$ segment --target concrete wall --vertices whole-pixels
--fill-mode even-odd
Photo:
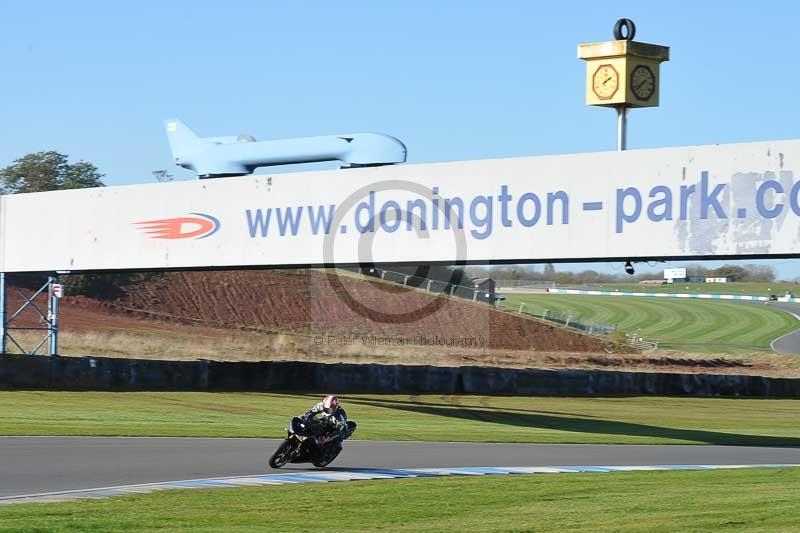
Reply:
[[[260,362],[164,361],[82,357],[0,356],[0,389],[89,390],[114,391],[239,391],[306,390],[337,393],[404,393],[591,396],[596,395],[683,395],[705,396],[800,397],[800,379],[788,379],[747,376],[571,370],[510,369],[487,367],[444,367],[388,365],[327,364],[304,362]]]

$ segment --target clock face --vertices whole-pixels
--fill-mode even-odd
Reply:
[[[637,65],[632,71],[630,79],[630,88],[636,98],[643,101],[649,100],[655,92],[656,86],[656,79],[654,74],[650,67],[646,65]]]
[[[615,68],[609,64],[599,65],[592,78],[592,90],[597,97],[602,100],[607,100],[612,98],[619,88],[619,75]]]

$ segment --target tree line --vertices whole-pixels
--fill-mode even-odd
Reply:
[[[100,187],[104,187],[104,174],[92,163],[80,160],[71,163],[68,156],[56,151],[40,151],[23,156],[0,170],[0,194],[17,194]],[[62,281],[68,293],[73,295],[78,294],[94,297],[117,297],[125,287],[137,281],[143,274],[113,274],[89,274],[64,276]],[[37,289],[46,282],[47,276],[43,274],[13,274],[8,277],[9,284],[24,288]]]
[[[561,285],[582,284],[636,283],[646,280],[663,280],[663,269],[654,270],[651,264],[647,264],[647,270],[643,270],[640,264],[634,265],[638,272],[633,275],[626,274],[620,264],[620,273],[607,273],[589,269],[578,271],[557,271],[555,264],[549,263],[542,266],[532,265],[471,266],[466,269],[468,277],[489,277],[499,280],[509,281],[554,282]],[[725,277],[732,281],[743,282],[772,282],[776,280],[775,268],[769,265],[749,264],[728,264],[713,269],[697,263],[686,267],[688,276],[709,277]]]

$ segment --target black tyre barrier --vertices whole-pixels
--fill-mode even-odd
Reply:
[[[443,367],[416,365],[330,364],[307,362],[249,362],[171,361],[86,357],[0,356],[0,389],[7,390],[172,391],[240,392],[303,391],[323,393],[398,393],[571,396],[646,395],[775,397],[800,398],[800,379],[741,375],[691,374],[577,370],[515,369],[477,366]]]
[[[634,23],[631,19],[625,18],[620,18],[615,24],[613,31],[614,39],[619,40],[633,41],[636,33],[636,28]],[[623,36],[623,28],[626,30]]]

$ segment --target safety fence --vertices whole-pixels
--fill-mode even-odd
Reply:
[[[533,289],[540,289],[555,288],[557,284],[553,281],[542,281],[520,280],[496,280],[496,284],[497,290]]]
[[[654,350],[659,348],[659,342],[655,341],[648,341],[637,335],[633,334],[634,335],[629,334],[627,337],[627,342],[628,344],[643,350]]]
[[[545,308],[538,311],[531,309],[531,306],[523,302],[519,306],[515,311],[521,314],[531,316],[543,320],[555,323],[593,335],[607,336],[611,336],[618,331],[615,325],[583,319],[570,313],[566,313],[555,311]],[[648,350],[653,350],[659,347],[658,342],[648,341],[635,334],[624,334],[627,344],[641,349]]]
[[[616,330],[616,326],[608,324],[592,321],[585,321],[574,315],[569,313],[562,313],[545,308],[538,311],[534,310],[530,305],[523,302],[516,311],[520,314],[532,316],[537,318],[555,323],[591,334],[606,336],[612,335]]]
[[[495,305],[496,300],[494,291],[463,285],[449,281],[444,281],[427,278],[399,272],[374,267],[361,270],[362,274],[397,283],[402,285],[425,290],[429,292],[445,294],[452,297]]]
[[[361,273],[370,276],[412,287],[418,288],[431,292],[446,294],[454,297],[496,305],[498,296],[493,292],[473,287],[441,281],[373,267],[368,269],[362,269]],[[605,336],[610,336],[618,331],[615,325],[594,321],[588,321],[568,313],[562,313],[548,309],[544,309],[537,313],[525,303],[521,303],[518,309],[505,309],[502,305],[500,309],[515,312],[551,322],[592,335]],[[646,350],[653,350],[658,348],[658,342],[648,341],[635,334],[624,334],[627,344]],[[549,292],[559,292],[567,289],[545,288]]]

